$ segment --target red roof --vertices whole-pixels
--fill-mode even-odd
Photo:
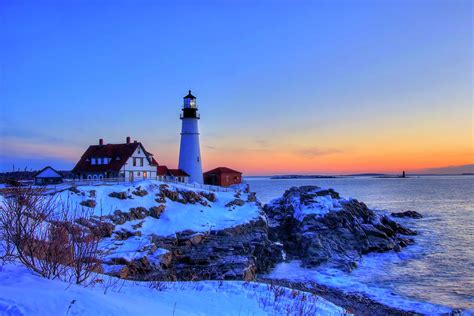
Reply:
[[[73,169],[72,172],[76,173],[85,172],[104,172],[111,171],[118,172],[139,146],[145,151],[142,144],[138,142],[134,142],[132,143],[115,144],[97,145],[91,145],[84,153],[79,161]],[[91,158],[102,158],[111,158],[111,161],[107,164],[99,164],[91,165]],[[152,157],[151,160],[156,162]],[[147,159],[150,159],[149,155]]]
[[[189,174],[188,174],[182,170],[180,169],[169,169],[169,173],[173,176],[180,176],[189,177]]]
[[[164,176],[168,174],[168,170],[167,166],[163,165],[161,166],[157,166],[157,175],[160,176]]]
[[[217,174],[228,173],[241,174],[243,173],[226,167],[219,167],[214,169],[213,169],[206,172],[203,174]]]

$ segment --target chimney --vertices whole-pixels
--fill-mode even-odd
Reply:
[[[103,138],[99,139],[99,145],[101,145],[102,147],[103,143],[103,139],[101,139]]]
[[[139,141],[135,140],[134,139],[134,143],[137,143]]]
[[[127,136],[126,139],[126,143],[129,144],[130,144],[131,140],[130,136]]]

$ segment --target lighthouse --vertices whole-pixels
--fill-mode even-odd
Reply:
[[[199,137],[198,121],[200,117],[197,112],[196,97],[191,94],[191,89],[189,92],[184,98],[182,113],[180,117],[182,124],[180,149],[179,160],[179,168],[189,174],[189,183],[196,182],[202,184],[203,182],[203,175],[202,170]]]

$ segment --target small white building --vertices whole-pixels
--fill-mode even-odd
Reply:
[[[57,171],[53,168],[49,166],[47,166],[35,174],[35,184],[38,185],[58,184],[63,182],[63,176]]]
[[[116,178],[127,181],[147,179],[157,179],[157,168],[158,164],[151,153],[146,151],[142,143],[136,141],[132,142],[128,136],[125,143],[117,144],[105,144],[101,138],[98,145],[90,145],[72,171],[81,179],[94,180],[98,180]]]
[[[158,180],[163,181],[171,181],[175,182],[188,183],[189,181],[189,174],[180,169],[168,169],[167,166],[161,165],[157,167],[158,176]]]

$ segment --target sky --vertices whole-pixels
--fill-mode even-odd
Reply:
[[[247,175],[283,174],[287,173],[320,174],[415,171],[474,163],[473,98],[473,10],[471,1],[424,1],[418,0],[352,1],[45,1],[0,0],[0,172],[26,168],[35,170],[50,165],[61,170],[71,169],[88,146],[103,138],[106,143],[123,143],[127,136],[142,142],[161,164],[177,167],[181,124],[179,116],[184,96],[190,88],[196,97],[201,119],[199,123],[203,169],[225,166],[242,171]]]

